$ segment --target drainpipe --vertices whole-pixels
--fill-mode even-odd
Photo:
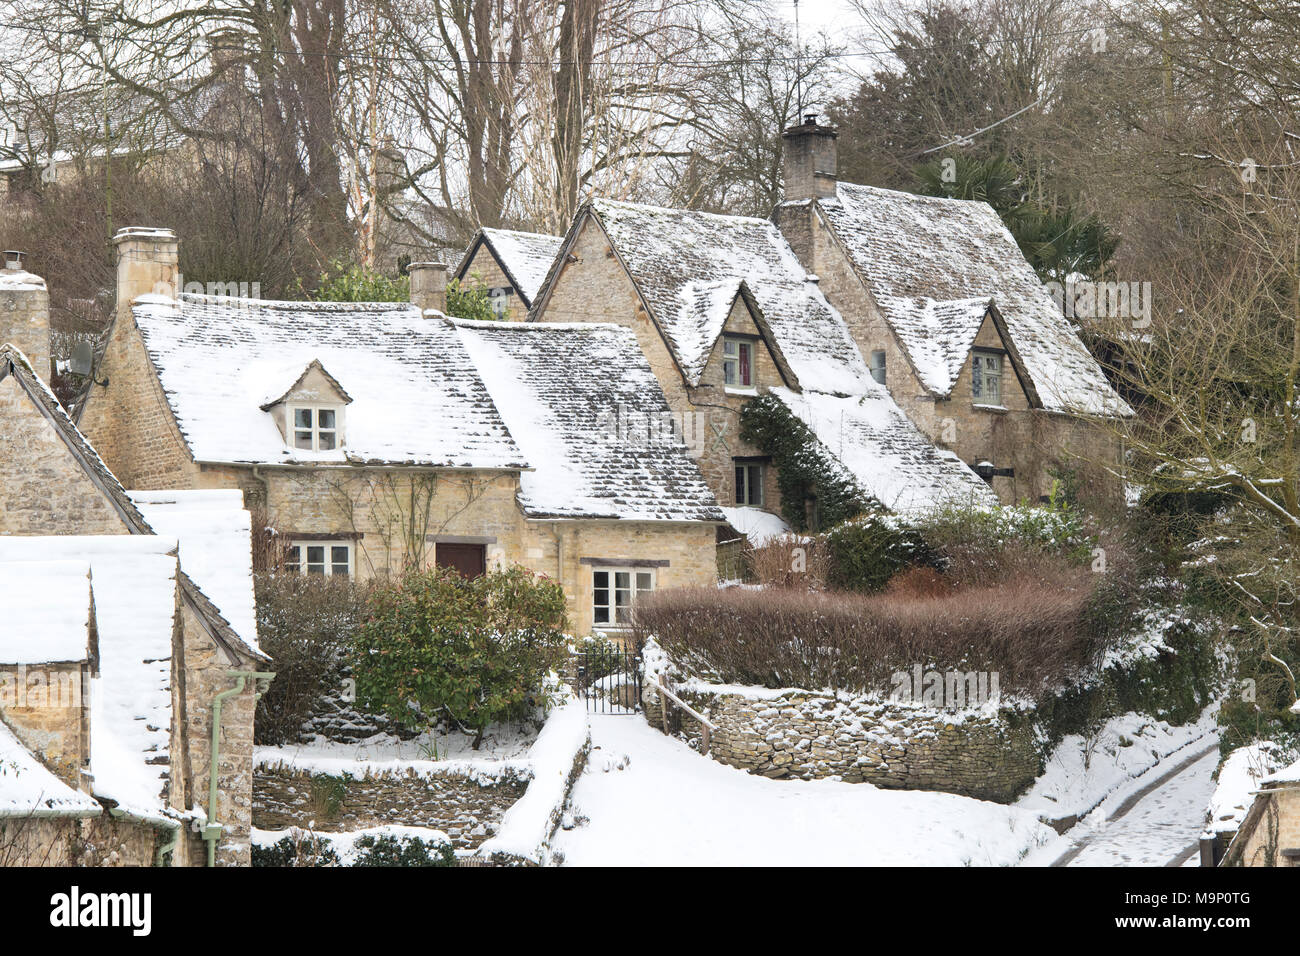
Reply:
[[[221,715],[225,699],[239,694],[245,689],[247,677],[269,681],[275,677],[275,672],[248,672],[228,671],[227,676],[237,678],[236,686],[217,694],[213,702],[212,735],[210,762],[209,799],[207,822],[202,831],[202,838],[207,844],[207,867],[215,867],[216,848],[225,827],[217,821],[217,802]]]

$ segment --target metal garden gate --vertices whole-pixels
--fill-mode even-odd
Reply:
[[[641,659],[638,650],[614,644],[587,646],[575,655],[575,689],[585,702],[587,712],[608,715],[633,715],[641,710]]]

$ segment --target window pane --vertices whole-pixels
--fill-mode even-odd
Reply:
[[[335,422],[336,414],[335,410],[329,409],[320,409],[317,415],[317,424],[320,429],[333,429],[336,427]]]
[[[593,577],[594,587],[606,590],[609,586],[609,572],[605,571],[595,571]]]
[[[295,431],[295,447],[301,449],[312,450],[312,433],[309,431]]]
[[[744,343],[739,346],[739,357],[741,384],[745,387],[751,385],[751,347],[748,343]]]
[[[737,381],[736,367],[736,363],[734,359],[724,360],[723,366],[724,370],[724,384],[729,385],[735,385]]]
[[[299,408],[294,410],[294,425],[298,428],[311,428],[312,424],[312,409],[306,408]]]
[[[743,506],[746,502],[745,484],[746,470],[742,465],[735,467],[735,493],[736,503]]]
[[[336,433],[331,431],[321,431],[318,436],[318,448],[321,450],[331,450],[335,449],[336,445],[335,437]]]
[[[653,589],[653,574],[650,572],[638,572],[636,576],[638,591],[648,591]]]
[[[630,588],[631,578],[631,573],[627,571],[615,571],[615,585],[616,589],[623,590]]]
[[[594,597],[593,604],[598,607],[603,607],[607,608],[609,604],[609,590],[606,588],[597,588],[594,592]]]
[[[309,546],[306,548],[307,554],[307,559],[309,563],[324,563],[324,558],[325,550],[324,546]]]
[[[738,343],[733,340],[724,340],[724,355],[731,356],[737,355],[737,349]]]
[[[594,610],[594,619],[595,623],[606,624],[610,623],[609,610],[608,606],[597,606]]]

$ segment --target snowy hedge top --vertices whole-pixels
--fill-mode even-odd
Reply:
[[[884,390],[873,382],[873,389],[864,396],[839,397],[808,391],[798,395],[786,389],[772,389],[772,393],[809,427],[823,447],[841,463],[867,494],[892,511],[907,513],[926,510],[945,504],[996,506],[997,500],[991,489],[953,452],[937,448],[915,427]]]
[[[181,565],[243,641],[253,650],[259,649],[253,582],[251,516],[244,507],[242,492],[235,490],[130,491],[130,497],[157,534],[179,540]]]
[[[500,229],[483,228],[481,234],[526,307],[530,307],[539,292],[564,241],[563,237],[543,234]],[[464,271],[468,263],[468,255],[458,271],[458,275],[465,277]]]
[[[748,288],[779,349],[802,386],[840,394],[860,394],[870,374],[842,316],[829,303],[774,224],[768,220],[664,208],[598,199],[590,205],[636,284],[690,382],[696,385],[743,282]]]
[[[395,303],[330,303],[247,300],[185,295],[180,301],[149,295],[136,300],[132,310],[179,427],[196,461],[223,463],[298,463],[409,464],[450,467],[517,468],[527,464],[500,418],[453,329],[435,315],[425,318],[415,306]],[[314,452],[288,447],[271,413],[261,409],[267,395],[292,383],[284,370],[295,365],[303,370],[318,360],[353,399],[346,407],[342,450]]]
[[[464,346],[478,368],[499,411],[535,469],[521,473],[520,504],[532,517],[577,517],[643,520],[724,520],[714,498],[673,423],[667,401],[631,330],[614,325],[480,322],[455,321]]]
[[[82,561],[90,565],[98,637],[99,669],[90,686],[91,771],[95,781],[95,794],[118,802],[124,810],[144,816],[156,816],[163,810],[162,793],[166,782],[172,710],[170,665],[178,590],[177,540],[155,535],[111,535],[103,536],[0,536],[0,577],[8,574],[13,566],[42,562]],[[41,640],[38,631],[28,639]]]
[[[81,793],[64,783],[27,750],[4,723],[0,721],[0,817],[26,815],[36,811],[54,811],[77,815],[93,816],[101,813],[101,807],[91,796]]]
[[[918,346],[936,335],[948,335],[942,324],[935,324],[925,301],[946,302],[993,298],[1045,409],[1082,414],[1131,415],[1131,409],[1112,389],[1099,366],[1052,300],[999,217],[987,203],[922,196],[874,187],[839,183],[836,198],[818,201],[825,219],[843,243],[855,266],[930,388],[929,378],[940,371],[934,353]],[[955,351],[970,325],[958,322],[950,344],[938,351]]]

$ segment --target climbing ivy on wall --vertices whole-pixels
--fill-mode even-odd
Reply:
[[[777,470],[783,515],[792,528],[802,531],[810,530],[805,501],[816,500],[816,524],[823,529],[835,526],[873,507],[875,503],[820,444],[807,426],[792,413],[784,403],[770,393],[749,402],[741,413],[740,437],[771,457],[773,465]]]

